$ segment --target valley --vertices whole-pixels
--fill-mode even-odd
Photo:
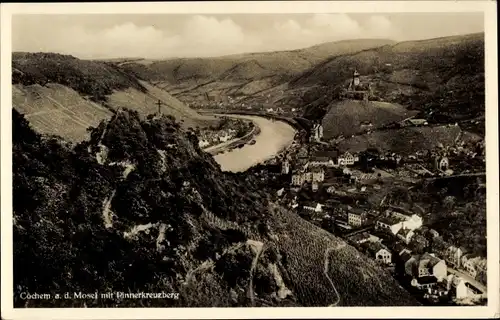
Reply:
[[[15,306],[30,307],[19,296],[20,292],[94,290],[127,292],[165,290],[179,293],[178,300],[107,300],[91,299],[29,302],[39,307],[163,307],[400,306],[486,304],[486,267],[486,229],[484,111],[484,34],[474,34],[417,41],[362,39],[331,42],[297,50],[242,54],[210,58],[86,60],[63,54],[14,52],[12,56],[13,90],[13,146]],[[426,279],[413,271],[419,263],[443,266],[445,270],[426,268]]]

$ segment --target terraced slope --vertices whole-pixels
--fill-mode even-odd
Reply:
[[[90,126],[94,126],[104,119],[109,119],[114,112],[122,107],[137,111],[143,116],[157,112],[158,108],[156,102],[161,100],[161,112],[173,116],[180,121],[187,127],[203,126],[212,124],[217,121],[212,117],[203,116],[188,107],[165,91],[136,78],[135,74],[124,70],[112,63],[81,60],[71,56],[48,53],[13,53],[13,98],[14,108],[26,115],[33,127],[41,133],[58,135],[70,141],[79,141],[88,137],[86,129]]]

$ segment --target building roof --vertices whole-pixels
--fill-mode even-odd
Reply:
[[[397,206],[393,205],[390,205],[388,211],[390,213],[394,212],[405,215],[409,217],[414,214],[412,212],[402,207]]]
[[[376,220],[384,224],[389,225],[394,225],[402,221],[401,220],[395,217],[382,217]]]
[[[410,229],[405,228],[401,228],[397,233],[397,235],[401,235],[401,236],[405,237],[412,232],[414,232]]]
[[[351,207],[347,210],[349,210],[349,213],[353,214],[366,216],[367,214],[368,213],[364,210],[360,208]]]
[[[310,162],[314,162],[317,161],[322,162],[326,162],[330,161],[330,158],[323,156],[312,156],[310,160]]]
[[[421,257],[420,255],[420,261],[428,261],[427,264],[427,266],[431,268],[435,266],[437,264],[443,260],[441,259],[440,259],[428,253],[424,253]]]
[[[403,254],[401,257],[405,263],[405,270],[406,274],[410,275],[414,275],[416,270],[416,267],[418,263],[418,256],[410,255]]]
[[[455,252],[459,250],[459,249],[461,250],[463,254],[467,253],[467,249],[466,249],[463,247],[457,247],[453,245],[449,245],[447,249],[452,251]]]
[[[435,283],[437,282],[437,278],[434,276],[422,276],[424,277],[419,277],[417,280],[419,284],[430,284]]]
[[[369,239],[371,235],[367,232],[362,232],[364,233],[359,233],[354,235],[350,237],[350,240],[355,242],[367,239]]]
[[[370,253],[375,255],[377,253],[381,250],[386,250],[390,253],[386,246],[385,246],[379,242],[371,242],[366,246],[366,250]]]
[[[434,267],[437,263],[441,262],[442,260],[431,255],[427,253],[426,253],[422,255],[414,255],[406,261],[408,262],[405,266],[405,270],[407,274],[414,275],[418,274],[418,269],[421,268],[425,268],[429,269]],[[402,257],[403,260],[403,254],[401,257]]]
[[[463,257],[464,258],[468,260],[475,259],[473,258],[479,257],[479,254],[471,253],[466,253],[468,254],[464,254]]]
[[[428,241],[426,237],[418,233],[414,233],[416,234],[412,237],[412,242],[425,243],[429,242]]]
[[[393,242],[390,247],[392,251],[398,254],[400,254],[404,249],[408,249],[404,245],[398,242]]]

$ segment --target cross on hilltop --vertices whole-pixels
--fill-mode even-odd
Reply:
[[[158,100],[156,103],[156,104],[158,107],[158,114],[161,115],[161,105],[163,104],[161,100]]]

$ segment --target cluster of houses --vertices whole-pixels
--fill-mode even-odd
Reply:
[[[470,298],[477,293],[465,280],[452,274],[448,274],[448,266],[457,269],[469,274],[473,278],[477,278],[480,272],[486,273],[486,259],[478,255],[466,254],[465,249],[449,246],[444,249],[433,249],[434,253],[427,252],[429,247],[429,238],[434,238],[440,235],[434,230],[430,230],[425,234],[420,230],[424,222],[419,215],[403,213],[399,210],[389,209],[377,217],[362,209],[350,209],[348,215],[348,224],[355,228],[361,228],[371,224],[377,232],[377,236],[366,231],[358,233],[348,237],[349,241],[376,261],[385,266],[396,270],[406,284],[423,293],[425,297],[435,299],[451,293],[458,299]]]
[[[228,141],[234,138],[236,133],[236,130],[232,129],[226,129],[228,130],[212,131],[205,131],[201,132],[199,139],[199,144],[200,148],[204,148],[221,143]]]
[[[295,187],[301,187],[305,184],[311,184],[313,192],[314,191],[318,190],[319,186],[325,179],[325,171],[329,168],[340,168],[353,165],[359,160],[359,157],[348,152],[339,155],[338,152],[333,151],[329,152],[322,152],[308,158],[306,156],[302,157],[299,154],[299,159],[294,164],[294,168],[292,168],[291,160],[287,158],[282,161],[282,174],[292,174],[291,179],[291,185]]]

